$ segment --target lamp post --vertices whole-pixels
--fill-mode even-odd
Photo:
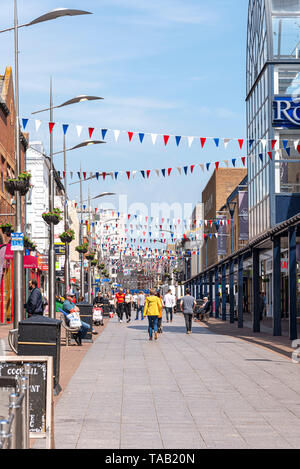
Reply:
[[[231,218],[231,253],[232,255],[234,251],[234,247],[233,230],[233,219],[237,202],[233,201],[234,202],[228,202],[227,205]]]
[[[19,174],[21,170],[20,136],[19,105],[19,61],[18,57],[19,53],[18,42],[18,30],[23,27],[31,26],[39,23],[56,19],[60,17],[69,16],[73,16],[91,14],[90,12],[79,10],[59,8],[35,19],[28,23],[20,25],[18,23],[18,17],[17,0],[14,0],[14,26],[0,31],[2,33],[14,30],[14,44],[15,66],[15,110],[16,114],[15,119],[15,151],[16,173]],[[14,328],[18,328],[18,323],[23,319],[24,313],[24,281],[23,279],[24,265],[23,251],[15,251],[14,254],[13,268],[14,280],[14,289],[13,293],[14,301]],[[16,191],[16,207],[15,228],[16,232],[22,233],[23,229],[22,224],[22,202],[20,192]]]
[[[80,200],[81,212],[80,235],[80,243],[84,242],[83,241],[82,231],[83,217],[83,203],[88,201],[89,211],[89,222],[91,222],[91,205],[90,207],[91,200],[95,200],[103,197],[116,195],[115,193],[109,192],[104,192],[94,197],[90,198],[90,193],[87,200],[82,201],[82,184],[81,167],[80,169]],[[84,257],[81,253],[81,273],[80,277],[81,289],[81,296],[85,296],[84,279]],[[88,302],[91,303],[91,261],[89,261],[88,278]],[[89,231],[89,250],[91,247],[91,235]]]
[[[51,131],[50,138],[50,144],[51,166],[50,171],[49,210],[54,209],[54,197],[53,156],[62,153],[64,154],[64,231],[68,231],[68,207],[67,184],[67,165],[66,152],[81,148],[85,146],[101,143],[106,143],[103,141],[97,141],[95,140],[85,141],[69,149],[66,148],[66,129],[64,129],[63,136],[63,151],[53,153],[53,136]],[[55,273],[55,261],[54,238],[54,227],[51,223],[50,228],[49,259],[49,297],[53,298],[53,303],[51,302],[52,309],[49,308],[51,318],[55,316],[55,311],[53,311],[54,298],[55,294]],[[32,113],[35,114],[50,111],[50,122],[53,122],[53,110],[82,102],[89,101],[102,100],[102,97],[83,95],[77,96],[59,105],[53,106],[52,97],[52,81],[51,79],[50,92],[50,108],[39,110]],[[65,298],[70,288],[70,267],[69,244],[65,242],[65,266],[64,270],[65,278]]]

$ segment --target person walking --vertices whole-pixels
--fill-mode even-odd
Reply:
[[[156,341],[158,337],[158,318],[162,312],[162,306],[161,299],[156,296],[156,292],[154,290],[150,290],[150,295],[146,298],[145,302],[144,313],[144,317],[148,317],[149,326],[148,330],[149,334],[149,340],[152,341],[153,337],[153,330],[154,332],[154,337]]]
[[[27,311],[28,315],[28,317],[30,317],[34,315],[39,315],[43,316],[43,312],[44,308],[42,295],[37,282],[35,279],[29,281],[29,288],[30,294],[26,304],[25,307]]]
[[[189,289],[186,290],[186,294],[181,300],[181,304],[180,302],[181,307],[181,311],[183,312],[185,320],[186,326],[187,334],[191,334],[192,332],[192,322],[194,309],[196,305],[196,301],[194,297],[190,295],[192,294],[191,293]]]
[[[139,318],[139,312],[141,315],[141,320],[143,320],[143,314],[145,303],[145,295],[143,291],[140,291],[140,292],[137,299],[137,305],[136,320],[140,319]]]
[[[173,315],[176,313],[176,309],[177,299],[174,293],[172,292],[171,291],[172,301],[172,305],[173,303],[172,310],[172,317],[173,319]]]
[[[160,299],[161,305],[161,309],[160,313],[158,317],[158,333],[161,334],[162,334],[163,331],[162,326],[162,319],[163,303],[162,297],[160,293],[161,292],[157,292],[156,296]]]
[[[164,297],[164,305],[166,313],[166,318],[168,323],[170,317],[170,322],[172,322],[173,318],[173,308],[174,302],[171,289],[169,289],[167,293]]]
[[[131,311],[133,300],[133,298],[130,292],[130,290],[127,290],[126,293],[125,297],[124,306],[127,323],[129,323],[131,319]]]
[[[124,306],[125,298],[125,294],[124,294],[122,289],[120,288],[118,293],[116,293],[115,298],[115,306],[116,310],[119,320],[120,323],[123,322]]]

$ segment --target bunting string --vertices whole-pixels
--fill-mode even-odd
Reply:
[[[91,139],[97,134],[103,141],[110,135],[115,142],[118,142],[121,134],[125,134],[129,143],[136,141],[142,144],[146,141],[146,136],[154,146],[159,140],[166,147],[172,140],[178,148],[185,141],[190,149],[196,142],[203,149],[206,147],[208,142],[212,142],[215,148],[226,148],[232,143],[237,144],[241,151],[246,147],[250,152],[257,144],[261,144],[263,150],[267,150],[267,146],[271,150],[277,150],[281,149],[281,143],[284,150],[290,151],[292,145],[300,152],[300,139],[284,139],[280,140],[268,139],[259,139],[235,137],[214,137],[192,136],[169,134],[165,133],[141,132],[103,128],[98,128],[95,126],[91,126],[44,121],[27,118],[21,118],[23,131],[27,131],[31,127],[37,132],[46,127],[50,134],[59,130],[65,135],[70,131],[70,127],[76,129],[77,136],[81,137],[85,135]]]
[[[279,162],[283,162],[300,163],[300,158],[296,159],[290,158],[290,152],[286,151],[286,158],[282,150],[273,151],[268,151],[267,153],[251,154],[247,156],[239,156],[226,160],[205,162],[173,167],[158,169],[133,170],[103,171],[90,172],[86,171],[69,171],[70,178],[73,180],[74,175],[77,175],[79,180],[82,179],[83,181],[95,178],[98,180],[102,178],[104,182],[109,177],[115,181],[120,177],[124,177],[128,180],[134,180],[137,175],[139,175],[145,180],[149,179],[153,174],[159,177],[167,178],[174,174],[174,173],[181,176],[187,176],[194,173],[195,168],[200,168],[203,173],[212,170],[218,170],[222,167],[227,168],[231,167],[236,168],[237,166],[246,167],[246,163],[247,163],[257,157],[260,159],[262,165],[266,163],[269,160]],[[66,174],[64,171],[56,171],[62,180]],[[300,155],[300,145],[298,150]]]

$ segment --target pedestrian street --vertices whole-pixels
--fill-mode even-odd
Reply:
[[[55,436],[56,448],[73,449],[101,448],[112,449],[127,449],[236,448],[300,448],[300,367],[287,358],[266,349],[226,335],[211,333],[205,325],[194,323],[192,335],[186,335],[183,316],[176,314],[173,323],[164,324],[164,331],[157,341],[148,341],[147,322],[133,321],[127,325],[113,318],[89,350],[60,399],[55,409]]]

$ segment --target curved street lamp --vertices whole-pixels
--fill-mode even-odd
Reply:
[[[14,26],[10,28],[0,31],[0,33],[13,30],[14,32],[15,77],[15,156],[16,166],[15,170],[18,175],[21,170],[20,136],[19,103],[19,49],[18,30],[22,27],[29,26],[67,16],[75,16],[91,14],[91,12],[80,10],[60,8],[51,11],[35,19],[28,23],[20,25],[18,23],[18,17],[17,0],[14,0]],[[13,272],[14,278],[14,289],[13,293],[14,305],[14,328],[18,328],[18,323],[24,318],[24,282],[23,278],[24,264],[23,251],[16,251],[14,254]],[[22,220],[22,202],[20,192],[16,192],[16,215],[15,228],[16,232],[23,233]],[[51,298],[49,294],[49,311],[51,317],[55,317],[55,291],[48,290],[51,294]],[[52,278],[55,282],[55,264],[52,267],[53,273]],[[52,261],[54,261],[55,255],[53,246],[53,252]]]
[[[52,109],[56,109],[75,104],[87,101],[103,100],[105,98],[94,96],[84,95],[80,95],[63,103],[59,105],[44,109],[33,112],[32,111],[32,115],[51,110]]]
[[[104,141],[92,140],[84,141],[69,149],[66,148],[66,132],[64,132],[63,141],[63,150],[55,153],[53,153],[52,133],[50,137],[50,148],[51,170],[53,172],[53,156],[62,153],[64,154],[64,184],[65,188],[64,195],[64,230],[67,231],[68,227],[68,217],[67,194],[67,165],[66,152],[92,145],[105,143]],[[52,101],[52,80],[51,83],[50,96],[51,96],[49,108],[44,109],[33,112],[32,114],[36,114],[48,111],[50,111],[50,120],[53,121],[53,110],[75,104],[87,101],[95,101],[105,99],[101,97],[86,95],[80,95],[68,100],[57,106],[53,106]],[[66,242],[65,247],[65,297],[70,289],[70,260],[69,246]],[[54,178],[51,176],[51,190],[49,190],[49,207],[54,209]],[[53,257],[54,249],[54,230],[50,228],[50,247],[49,251]],[[55,273],[50,274],[51,279],[49,288],[52,292],[56,289],[52,286],[52,282],[55,282]],[[50,263],[54,267],[54,258]],[[53,310],[52,315],[56,314]],[[53,300],[53,306],[54,304],[54,298]]]
[[[88,15],[93,13],[87,11],[81,10],[63,8],[59,8],[51,11],[27,23],[20,25],[18,25],[18,24],[13,27],[2,30],[0,30],[0,33],[2,33],[25,27],[31,26],[40,23],[56,19],[67,16],[71,16]],[[16,5],[16,0],[15,1],[15,7]]]

